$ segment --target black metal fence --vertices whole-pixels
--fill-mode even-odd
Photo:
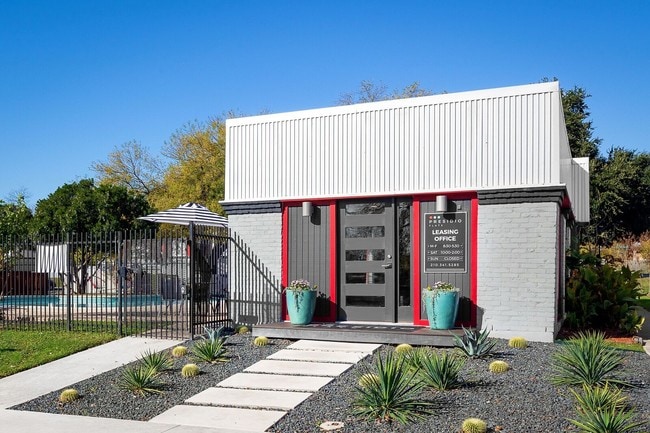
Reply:
[[[280,319],[280,284],[239,237],[225,229],[191,225],[183,228],[152,231],[120,232],[101,234],[71,234],[59,237],[20,239],[7,239],[0,241],[0,327],[7,329],[47,329],[99,331],[151,336],[157,338],[190,338],[203,332],[204,327],[234,326],[239,323],[251,325]]]

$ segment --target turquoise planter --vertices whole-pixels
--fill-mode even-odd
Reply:
[[[305,325],[311,322],[316,306],[317,292],[313,290],[296,291],[286,289],[286,302],[290,320],[290,323],[296,325]]]
[[[430,329],[441,330],[453,328],[457,314],[459,299],[459,293],[456,291],[435,291],[423,291],[423,297]]]

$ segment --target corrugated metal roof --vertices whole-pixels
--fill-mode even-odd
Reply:
[[[227,120],[226,179],[226,202],[360,196],[559,185],[575,180],[561,165],[570,163],[571,158],[564,122],[559,82],[528,85],[316,109]]]

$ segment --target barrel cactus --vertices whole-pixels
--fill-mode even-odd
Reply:
[[[367,373],[362,375],[361,375],[358,381],[358,385],[362,388],[366,388],[370,386],[374,383],[378,383],[379,379],[376,373]]]
[[[413,348],[410,344],[402,343],[404,344],[400,344],[395,347],[395,352],[398,354],[404,354],[413,350]]]
[[[269,340],[267,337],[263,336],[259,336],[254,339],[253,344],[256,346],[264,346],[268,345],[269,341]]]
[[[66,389],[62,391],[59,397],[59,401],[62,403],[66,403],[71,402],[78,399],[80,396],[77,390],[75,389],[69,388],[71,389]]]
[[[172,349],[172,356],[176,357],[180,357],[185,356],[188,352],[188,351],[187,347],[183,346],[177,346]]]
[[[489,368],[490,372],[495,373],[502,373],[507,371],[511,367],[504,361],[496,360],[489,364]]]
[[[200,371],[199,367],[195,364],[186,364],[182,369],[180,374],[184,377],[193,377],[198,375]]]
[[[526,348],[528,343],[526,339],[523,337],[518,336],[511,338],[508,342],[508,346],[513,348],[520,349]]]
[[[487,431],[487,427],[486,422],[482,420],[477,418],[468,418],[463,421],[462,426],[462,433],[484,433]]]
[[[250,332],[250,330],[248,326],[244,325],[237,327],[237,333],[240,334],[244,334]]]

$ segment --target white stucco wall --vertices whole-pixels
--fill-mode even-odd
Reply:
[[[531,341],[552,342],[555,334],[556,319],[557,226],[559,207],[555,202],[510,204],[479,205],[478,236],[478,279],[477,296],[479,327],[490,329],[492,337],[507,338],[519,335]]]

